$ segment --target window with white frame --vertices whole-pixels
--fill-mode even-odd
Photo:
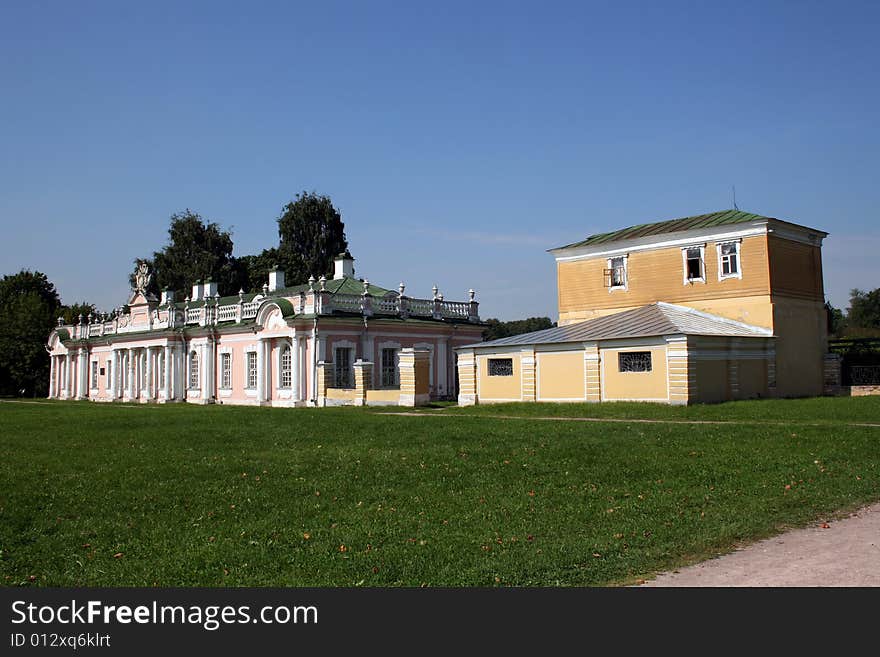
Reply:
[[[626,288],[627,282],[627,275],[626,266],[627,260],[626,256],[620,256],[607,259],[607,268],[605,271],[605,285],[610,289],[617,289]]]
[[[719,279],[732,278],[737,278],[741,277],[740,267],[739,242],[725,242],[717,245],[719,262]]]
[[[628,372],[652,372],[652,355],[650,351],[640,351],[638,352],[621,352],[618,354],[619,368],[619,372],[623,373]]]
[[[488,361],[488,376],[513,376],[513,362],[512,358],[490,358]]]
[[[194,350],[190,352],[189,359],[189,389],[199,389],[199,360],[198,353]]]
[[[98,361],[91,361],[91,389],[98,389]]]
[[[279,361],[280,359],[280,388],[290,388],[292,384],[292,353],[290,345],[282,345]]]
[[[112,386],[112,380],[113,375],[112,366],[112,359],[106,359],[106,388],[109,390]]]
[[[354,387],[353,382],[352,354],[353,349],[349,347],[337,347],[334,351],[334,382],[336,388],[350,388]]]
[[[224,389],[231,389],[232,385],[232,353],[225,352],[220,354],[221,378],[220,387]]]
[[[252,351],[247,353],[246,364],[247,384],[247,388],[254,389],[257,387],[258,376],[257,365],[257,353]]]
[[[164,351],[160,350],[157,355],[156,361],[158,370],[157,374],[158,386],[161,390],[165,388],[165,364]]]
[[[383,348],[381,352],[381,387],[387,388],[391,388],[399,386],[398,371],[398,350],[394,348]]]
[[[684,269],[684,276],[685,282],[705,281],[704,274],[704,270],[703,247],[699,246],[695,247],[690,247],[683,249]]]

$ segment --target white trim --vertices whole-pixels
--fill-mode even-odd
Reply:
[[[276,390],[282,398],[288,398],[293,387],[294,369],[294,348],[292,338],[275,338],[278,340],[277,349],[277,355],[275,359],[277,362],[276,373]],[[282,355],[285,348],[290,349],[290,378],[291,384],[288,386],[282,386]],[[284,391],[288,395],[281,395]]]
[[[708,242],[763,235],[769,232],[766,221],[755,221],[746,228],[723,232],[715,232],[705,229],[699,229],[675,233],[676,237],[670,239],[671,233],[667,233],[640,238],[615,242],[618,246],[609,248],[607,243],[598,245],[555,249],[551,249],[550,253],[555,255],[556,262],[561,262],[623,255],[627,253],[661,249],[689,244],[699,240]]]
[[[729,279],[742,279],[742,250],[741,248],[742,240],[740,239],[717,241],[716,244],[718,280],[721,281]],[[722,246],[729,244],[736,244],[736,261],[737,269],[736,273],[724,275],[722,264]]]
[[[696,283],[706,283],[705,243],[701,244],[692,244],[681,247],[683,270],[683,286]],[[696,278],[689,278],[688,273],[688,261],[687,252],[698,247],[700,251],[700,258],[699,262],[700,270],[700,277]]]
[[[610,257],[606,259],[606,268],[612,272],[608,288],[609,294],[616,290],[628,291],[628,252],[627,254]],[[623,278],[624,282],[623,285],[613,285],[613,271],[612,260],[620,258],[623,262]]]

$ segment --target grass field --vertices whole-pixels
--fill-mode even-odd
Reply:
[[[0,572],[6,585],[93,586],[237,586],[602,585],[626,583],[828,515],[880,499],[880,427],[859,425],[880,422],[880,398],[752,401],[684,408],[638,404],[578,405],[512,405],[423,411],[425,416],[398,416],[362,409],[282,409],[221,407],[99,405],[86,402],[0,403]],[[598,416],[617,421],[581,422],[538,418]],[[705,419],[724,424],[682,424]]]

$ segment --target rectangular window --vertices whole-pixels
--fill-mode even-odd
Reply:
[[[224,389],[231,389],[232,378],[231,361],[231,353],[221,353],[221,382],[220,387]]]
[[[652,368],[651,351],[644,352],[619,352],[619,372],[651,372]]]
[[[192,351],[189,358],[190,367],[189,389],[199,389],[199,361],[197,352]]]
[[[690,281],[703,280],[703,265],[702,250],[699,246],[685,249],[685,273],[686,281]]]
[[[352,348],[340,348],[335,349],[334,367],[335,383],[335,388],[353,388],[353,375],[351,359]]]
[[[736,242],[724,243],[719,245],[719,256],[720,260],[719,273],[719,278],[735,277],[739,277],[739,244]]]
[[[158,352],[156,360],[158,371],[158,386],[161,390],[165,388],[165,367],[164,354],[163,350]]]
[[[626,275],[626,257],[622,256],[608,259],[608,269],[605,270],[605,285],[611,289],[618,288],[625,288],[627,284]]]
[[[291,388],[292,382],[292,354],[290,346],[286,345],[282,347],[280,358],[280,388]]]
[[[488,361],[488,376],[513,376],[513,369],[512,358],[490,358]]]
[[[247,352],[247,387],[254,390],[257,386],[258,375],[257,372],[257,352]]]
[[[108,359],[106,362],[106,369],[105,367],[106,375],[106,388],[109,390],[112,386],[112,360]]]
[[[397,349],[391,348],[383,348],[381,358],[381,386],[387,388],[392,388],[399,385],[398,378],[398,372]]]
[[[91,389],[98,389],[98,361],[91,361]]]

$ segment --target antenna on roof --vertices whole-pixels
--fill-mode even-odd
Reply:
[[[735,210],[739,210],[739,209],[736,202],[736,192],[735,185],[733,185],[732,188],[733,203],[733,207]]]

